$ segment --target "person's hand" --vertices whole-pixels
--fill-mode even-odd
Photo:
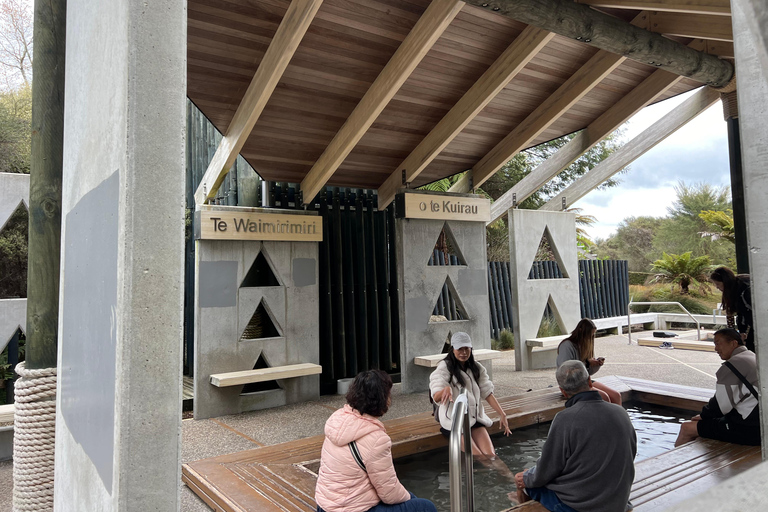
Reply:
[[[598,358],[590,358],[588,359],[590,367],[598,367],[603,365],[604,361],[604,358],[602,361]]]
[[[503,431],[505,436],[509,436],[511,433],[506,415],[501,415],[500,418],[500,424],[503,428]]]
[[[690,421],[700,421],[702,419],[700,415],[696,415],[690,419],[692,420]]]
[[[748,333],[741,333],[741,336],[742,340],[746,341],[747,337],[748,337]]]
[[[442,393],[440,401],[440,403],[446,405],[450,403],[452,399],[452,391],[450,386],[446,386],[441,392]]]
[[[514,477],[515,483],[518,489],[523,489],[525,488],[524,479],[524,472],[520,472],[514,475]]]

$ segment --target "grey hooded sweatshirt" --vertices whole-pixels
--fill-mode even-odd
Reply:
[[[566,409],[558,413],[552,422],[549,433],[536,466],[525,471],[524,480],[526,488],[545,487],[555,492],[561,501],[580,512],[623,512],[629,509],[628,500],[634,477],[634,460],[637,450],[636,434],[627,413],[621,406],[603,401],[597,391],[585,391],[575,395],[566,402]]]

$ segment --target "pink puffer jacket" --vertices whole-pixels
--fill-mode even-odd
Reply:
[[[325,440],[323,445],[315,498],[318,505],[327,512],[364,512],[381,502],[388,504],[400,503],[410,499],[410,494],[400,483],[396,475],[391,455],[391,440],[381,422],[372,416],[362,415],[347,404],[343,409],[336,411],[327,421],[325,427]],[[355,441],[367,470],[367,475],[355,462],[348,445],[350,441]]]

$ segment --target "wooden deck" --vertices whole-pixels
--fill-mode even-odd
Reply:
[[[182,480],[214,510],[232,512],[255,510],[264,511],[315,511],[314,490],[323,435],[290,442],[202,460],[182,465]],[[694,448],[674,450],[638,464],[637,476],[644,486],[633,499],[636,505],[648,503],[647,510],[666,499],[665,506],[689,497],[703,490],[703,486],[727,478],[747,469],[760,460],[760,448],[741,450],[727,444],[725,450],[714,442],[705,441],[694,444]],[[625,400],[633,400],[697,411],[712,395],[712,390],[679,386],[622,377],[607,377],[599,380],[618,390]],[[427,412],[384,422],[393,443],[392,453],[395,458],[442,447],[447,444],[431,414]],[[551,420],[565,405],[559,390],[549,388],[500,399],[512,429]],[[680,471],[692,482],[675,486]],[[499,432],[498,423],[494,423],[491,433]]]

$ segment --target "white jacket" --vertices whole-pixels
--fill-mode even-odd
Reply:
[[[494,385],[489,378],[486,370],[480,363],[475,362],[480,370],[479,379],[475,380],[472,372],[460,372],[467,388],[468,408],[471,427],[477,422],[487,427],[491,426],[493,422],[486,414],[481,399],[485,399],[494,392]],[[432,396],[449,385],[450,374],[445,361],[441,361],[430,377],[430,392]],[[447,430],[451,430],[451,415],[453,404],[440,404],[439,411],[439,418],[441,427]],[[456,399],[459,395],[463,386],[455,380],[451,384],[452,400]]]

